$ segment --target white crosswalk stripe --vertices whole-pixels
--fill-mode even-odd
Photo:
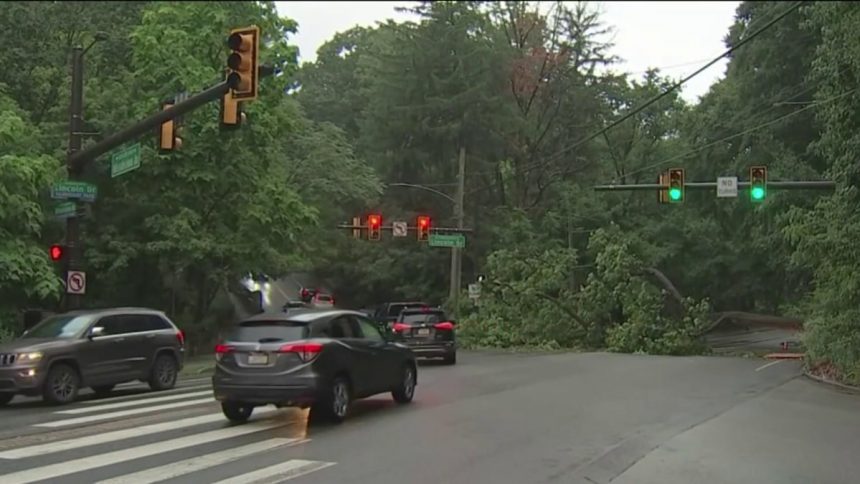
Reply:
[[[274,438],[239,447],[188,459],[157,467],[100,481],[96,484],[148,484],[174,478],[215,466],[239,460],[245,457],[284,446],[303,443],[305,441],[285,438]]]
[[[54,412],[56,414],[67,414],[72,415],[86,413],[91,413],[103,410],[109,410],[119,408],[131,407],[141,405],[152,403],[180,400],[192,397],[197,397],[207,395],[212,395],[212,390],[205,390],[203,391],[193,392],[174,395],[164,396],[112,403],[94,406],[91,406]]]
[[[219,481],[215,484],[253,484],[274,483],[308,474],[335,464],[328,462],[311,461],[299,459],[294,459],[278,465],[268,467],[242,475],[233,477]]]
[[[36,427],[55,428],[112,419],[146,413],[204,404],[214,402],[213,398],[205,398],[176,402],[172,403],[131,409],[81,417],[68,419],[57,420],[35,425]]]
[[[60,484],[67,482],[97,482],[101,484],[146,484],[176,479],[200,482],[222,481],[227,483],[242,484],[285,481],[333,466],[334,462],[289,458],[292,451],[299,457],[306,457],[305,451],[288,449],[308,443],[303,426],[307,424],[290,411],[267,407],[256,408],[249,422],[241,425],[230,424],[222,413],[200,407],[201,415],[194,415],[195,410],[187,407],[204,403],[217,404],[213,398],[197,398],[212,391],[201,390],[174,395],[153,394],[147,398],[78,407],[46,413],[49,418],[75,416],[33,425],[50,429],[45,433],[32,434],[21,446],[0,451],[0,482],[20,484],[45,481]],[[124,429],[122,422],[104,422],[114,419],[147,417],[150,412],[159,412],[157,422]],[[95,423],[105,431],[86,425],[69,430],[65,427],[78,424]],[[177,413],[176,417],[165,421],[173,412]],[[55,431],[58,439],[52,440]]]

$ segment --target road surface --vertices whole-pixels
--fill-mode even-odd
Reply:
[[[860,411],[860,398],[804,379],[796,362],[722,357],[659,357],[594,353],[542,355],[462,352],[457,366],[421,365],[415,403],[397,407],[387,394],[356,403],[352,416],[342,426],[307,426],[305,411],[286,409],[258,413],[247,425],[228,425],[221,415],[205,378],[186,382],[173,391],[149,393],[141,385],[126,387],[107,399],[84,396],[81,402],[62,407],[49,407],[34,399],[17,399],[0,411],[0,482],[91,483],[95,482],[246,483],[256,482],[412,484],[463,483],[739,483],[855,483],[860,472]]]

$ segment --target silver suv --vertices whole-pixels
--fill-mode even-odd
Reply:
[[[0,346],[0,406],[10,402],[16,394],[32,396],[41,395],[48,402],[62,404],[74,401],[81,387],[91,387],[97,394],[109,393],[116,384],[137,380],[146,381],[153,390],[164,390],[174,387],[183,364],[185,345],[185,335],[163,312],[142,308],[112,308],[108,309],[74,311],[50,316],[26,331],[19,338]]]

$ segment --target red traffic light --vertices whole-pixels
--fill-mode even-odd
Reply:
[[[424,228],[429,226],[430,222],[430,218],[426,216],[419,216],[418,219],[418,223],[419,227]]]
[[[55,262],[59,261],[63,258],[64,252],[64,248],[58,244],[54,244],[49,248],[49,253],[51,260]]]
[[[380,225],[380,216],[378,215],[369,215],[368,218],[368,224],[375,227]]]
[[[420,241],[426,241],[429,239],[430,225],[431,221],[429,216],[422,216],[417,217],[417,239]]]

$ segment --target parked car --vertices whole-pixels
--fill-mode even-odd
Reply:
[[[82,387],[90,387],[97,393],[108,393],[118,384],[135,380],[147,381],[153,390],[164,390],[174,387],[184,361],[185,335],[163,312],[142,308],[112,308],[75,311],[50,316],[24,332],[19,338],[0,346],[0,404],[9,403],[17,393],[30,396],[41,395],[48,403],[63,404],[74,401]]]
[[[448,317],[443,309],[437,308],[421,307],[417,308],[407,308],[402,310],[397,320],[392,326],[392,331],[396,341],[401,342],[406,345],[419,357],[437,358],[441,357],[447,364],[456,364],[457,348],[455,329],[455,322]]]
[[[280,313],[255,315],[238,323],[223,343],[216,345],[216,366],[212,380],[215,399],[220,401],[224,415],[231,421],[247,421],[255,407],[272,404],[281,407],[310,407],[312,418],[340,422],[346,419],[352,400],[390,391],[395,401],[404,404],[412,401],[417,380],[417,367],[413,353],[408,347],[388,340],[369,319],[359,312],[346,310],[312,310],[296,314]]]

